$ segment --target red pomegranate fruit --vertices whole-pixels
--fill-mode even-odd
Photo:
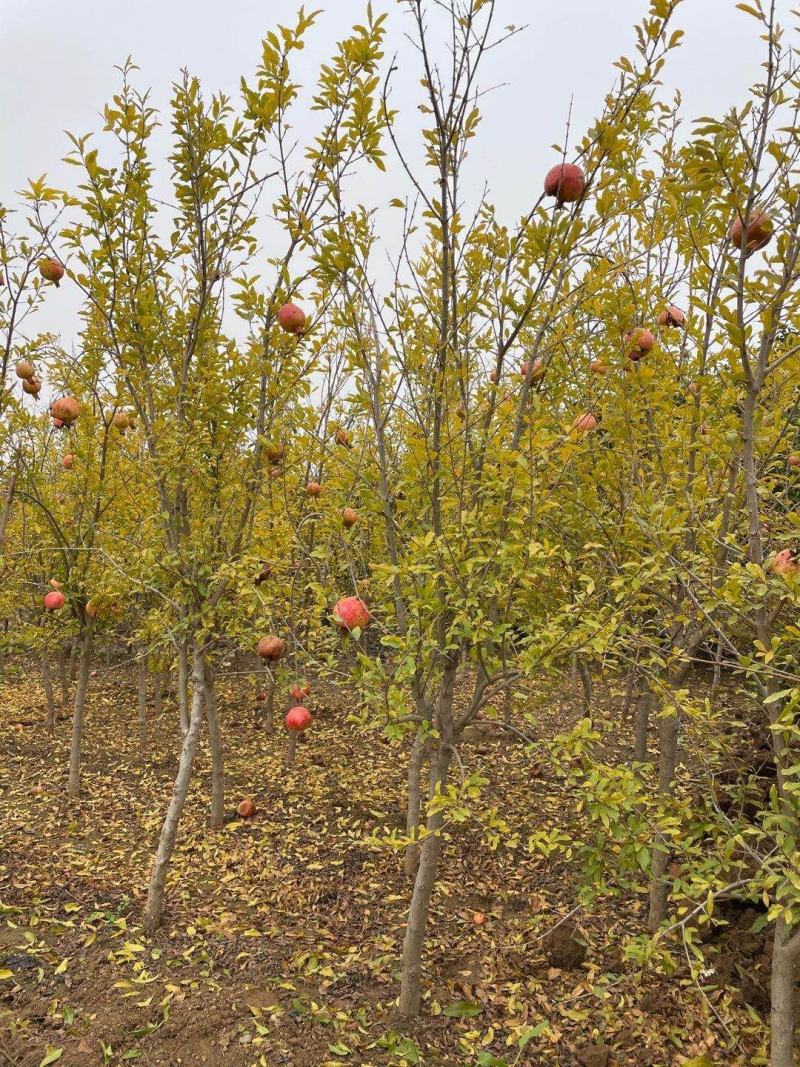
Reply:
[[[62,467],[66,470],[71,470],[74,465],[75,457],[71,454],[66,454],[62,459]]]
[[[356,511],[349,507],[343,509],[341,517],[344,528],[350,528],[356,524],[358,520],[358,515]]]
[[[63,593],[59,590],[53,589],[44,596],[43,603],[46,610],[51,611],[56,611],[61,609],[65,603],[65,598]]]
[[[530,372],[531,381],[538,381],[544,376],[545,370],[542,358],[537,357],[531,366],[530,361],[523,362],[520,366],[520,374],[523,378],[527,378]]]
[[[315,498],[320,496],[322,489],[321,484],[316,481],[309,481],[306,486],[306,492],[310,497]]]
[[[579,166],[569,163],[563,163],[555,166],[549,170],[545,178],[544,189],[546,195],[556,197],[558,206],[579,200],[585,191],[586,183],[584,173]]]
[[[338,600],[333,609],[333,619],[341,631],[351,631],[357,628],[362,629],[367,626],[372,618],[364,601],[357,597],[352,596]]]
[[[771,562],[771,568],[774,573],[784,576],[794,576],[800,569],[800,564],[794,557],[792,550],[787,548],[776,553]]]
[[[270,635],[259,640],[256,650],[259,657],[269,661],[277,661],[282,657],[285,651],[285,641],[274,635]]]
[[[311,685],[305,681],[302,685],[295,681],[290,688],[290,695],[299,705],[311,692]]]
[[[682,328],[685,324],[685,313],[671,303],[659,313],[657,321],[659,326],[667,328]]]
[[[306,322],[306,316],[303,310],[298,306],[292,303],[287,302],[280,307],[277,317],[279,326],[286,332],[298,335],[303,332]]]
[[[352,448],[352,444],[350,434],[344,429],[339,428],[336,432],[335,437],[335,443],[341,447]]]
[[[625,337],[625,341],[629,358],[635,362],[651,351],[655,343],[655,339],[652,333],[645,328],[639,327],[634,330]]]
[[[740,215],[736,216],[730,227],[729,234],[731,241],[737,248],[742,249],[744,243],[746,256],[749,256],[767,245],[774,235],[774,225],[769,215],[761,210],[753,210],[750,214],[748,222],[746,236],[744,220]]]
[[[302,733],[312,725],[313,719],[308,709],[301,705],[299,705],[290,709],[286,715],[285,720],[286,729],[295,733]]]
[[[257,810],[254,802],[250,799],[247,799],[240,802],[237,808],[237,814],[240,818],[249,819],[255,815]]]
[[[65,273],[65,269],[61,263],[55,258],[49,258],[41,261],[38,266],[40,274],[44,280],[58,287]]]
[[[50,407],[50,414],[53,419],[58,419],[63,425],[68,426],[72,424],[79,416],[81,408],[80,402],[75,397],[68,395],[53,401]]]
[[[573,429],[580,433],[586,433],[594,431],[598,425],[598,418],[592,413],[585,413],[575,418],[573,425]]]
[[[25,359],[21,359],[16,363],[15,372],[17,377],[23,380],[29,380],[35,377],[35,369],[32,363]]]

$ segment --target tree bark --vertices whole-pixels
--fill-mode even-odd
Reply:
[[[49,653],[47,649],[43,649],[41,658],[43,686],[45,694],[47,707],[47,729],[49,734],[53,735],[55,727],[55,702],[50,668]]]
[[[163,673],[160,666],[155,670],[154,681],[154,716],[156,717],[160,715],[162,708],[163,686]]]
[[[181,736],[185,737],[189,727],[189,705],[188,696],[189,666],[188,645],[183,640],[178,646],[178,696],[179,718]]]
[[[294,731],[288,731],[286,752],[285,759],[285,765],[287,769],[293,767],[296,752],[297,742],[297,733]]]
[[[78,675],[74,703],[68,784],[68,793],[70,797],[78,798],[80,794],[81,748],[84,713],[92,649],[92,620],[85,623],[80,644],[80,655],[78,659]]]
[[[429,816],[426,826],[426,836],[420,847],[420,860],[415,879],[409,911],[403,947],[401,989],[399,1004],[400,1015],[406,1019],[413,1019],[419,1014],[422,994],[422,957],[431,899],[435,883],[442,846],[441,832],[444,821],[444,812],[438,811]],[[436,760],[436,778],[439,789],[443,790],[446,786],[450,755],[446,742],[440,745]]]
[[[421,783],[423,766],[427,747],[421,732],[418,732],[414,740],[409,758],[407,781],[407,802],[406,835],[410,839],[405,851],[404,864],[406,877],[415,878],[418,869],[420,849],[418,840],[421,808]]]
[[[203,690],[203,699],[208,727],[212,774],[212,793],[210,817],[210,825],[215,828],[222,827],[224,820],[224,754],[218,715],[216,694],[212,669],[207,659],[204,666],[205,675]]]
[[[798,953],[790,947],[791,930],[782,918],[776,922],[774,934],[771,970],[771,1018],[770,1067],[794,1067],[799,1062],[795,1057],[795,1031],[797,1022],[795,1012],[795,966]]]
[[[578,665],[582,686],[583,711],[587,714],[591,713],[593,697],[593,690],[591,674],[588,665],[582,656],[578,660]]]
[[[0,553],[4,551],[7,529],[10,518],[18,475],[18,470],[16,466],[11,472],[4,497],[2,512],[0,515]]]
[[[62,703],[67,706],[69,699],[69,681],[67,671],[67,665],[65,649],[63,643],[58,645],[57,658],[57,664],[62,696]]]
[[[150,932],[160,924],[163,914],[165,882],[175,845],[180,820],[185,804],[196,754],[203,714],[204,670],[204,658],[200,649],[193,652],[193,687],[192,708],[188,729],[183,741],[177,773],[170,802],[161,831],[155,859],[152,868],[144,917],[145,928]]]
[[[653,932],[657,930],[666,917],[668,886],[665,876],[669,857],[669,847],[667,838],[658,830],[651,851],[651,869],[648,928]],[[679,727],[679,718],[676,711],[669,714],[662,713],[660,720],[660,740],[658,792],[665,797],[671,794],[677,762]]]

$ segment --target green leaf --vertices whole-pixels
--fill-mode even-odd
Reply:
[[[473,1017],[480,1014],[482,1010],[480,1006],[465,1000],[461,1000],[447,1006],[443,1010],[443,1014],[448,1017],[455,1018]]]
[[[49,1046],[47,1046],[47,1050],[45,1055],[38,1067],[46,1067],[60,1059],[63,1053],[63,1049]]]

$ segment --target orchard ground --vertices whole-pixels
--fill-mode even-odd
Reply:
[[[173,862],[165,924],[152,938],[142,934],[141,918],[150,862],[175,772],[179,741],[174,700],[148,721],[149,753],[143,762],[138,752],[135,673],[125,665],[98,670],[90,689],[81,801],[64,800],[70,723],[59,720],[53,740],[45,734],[45,699],[32,664],[13,659],[7,666],[0,702],[0,976],[0,1063],[24,1067],[59,1061],[73,1067],[105,1063],[319,1066],[325,1064],[533,1065],[602,1067],[763,1063],[769,938],[749,933],[754,911],[718,911],[728,924],[709,929],[703,939],[706,966],[698,980],[677,943],[678,970],[667,977],[626,960],[625,944],[644,928],[647,886],[619,892],[584,912],[578,894],[585,879],[575,853],[544,859],[528,852],[528,837],[537,829],[562,828],[572,808],[543,743],[582,716],[579,691],[570,678],[524,697],[539,726],[531,744],[491,724],[476,727],[458,752],[465,776],[479,771],[487,780],[473,818],[445,847],[427,948],[424,1013],[414,1026],[402,1027],[395,1017],[399,960],[409,896],[401,855],[381,839],[405,828],[403,764],[384,737],[355,723],[350,694],[319,683],[310,703],[316,719],[290,771],[284,768],[285,734],[268,735],[257,721],[253,679],[220,671],[217,686],[226,735],[226,826],[208,832],[209,761],[202,750]],[[622,716],[622,682],[609,678],[596,686],[594,717],[608,728],[608,751],[625,760],[633,727]],[[486,835],[498,797],[511,830],[487,847]],[[249,822],[235,818],[236,805],[251,796],[259,811]],[[717,698],[736,704],[735,685],[729,679]],[[698,671],[690,684],[707,689],[710,677]],[[697,751],[699,739],[688,736],[684,751]]]

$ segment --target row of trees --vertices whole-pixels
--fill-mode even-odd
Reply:
[[[773,930],[772,1067],[793,1064],[794,966],[799,956],[797,838],[800,805],[795,558],[796,430],[800,252],[798,67],[769,6],[749,5],[765,53],[762,79],[730,114],[680,128],[680,98],[666,99],[658,77],[682,34],[674,25],[678,0],[654,0],[591,129],[558,151],[584,174],[577,197],[534,195],[528,214],[512,223],[487,199],[466,196],[469,151],[479,134],[480,63],[513,29],[496,34],[494,0],[407,1],[403,6],[421,67],[424,166],[417,170],[400,146],[383,50],[385,19],[371,11],[322,68],[313,99],[319,132],[302,150],[293,140],[291,115],[302,99],[290,62],[314,24],[310,14],[264,38],[261,64],[236,103],[184,75],[174,86],[170,112],[172,151],[162,164],[150,152],[158,117],[128,63],[99,139],[72,137],[75,189],[67,194],[32,181],[21,210],[1,212],[2,454],[6,485],[0,530],[8,646],[40,649],[47,687],[68,640],[78,649],[68,793],[79,795],[84,708],[97,634],[124,636],[135,654],[176,672],[182,753],[152,868],[145,923],[161,922],[169,867],[204,721],[213,753],[212,829],[224,818],[224,738],[214,695],[214,659],[231,646],[249,651],[264,634],[280,636],[297,676],[323,670],[361,686],[367,727],[387,731],[409,766],[405,867],[412,881],[399,1008],[409,1018],[420,1012],[425,934],[444,833],[454,833],[477,786],[457,757],[465,728],[496,710],[508,732],[529,727],[515,694],[578,658],[590,716],[555,746],[588,826],[579,843],[612,880],[644,869],[650,881],[648,958],[655,964],[695,906],[729,894],[766,901]],[[681,722],[693,718],[734,747],[744,729],[713,704],[691,702],[684,681],[697,660],[741,674],[751,698],[750,730],[771,746],[776,785],[757,807],[720,805],[713,775],[688,807],[682,785]],[[590,711],[592,673],[623,672],[638,713],[630,763],[609,765]],[[390,204],[403,214],[402,238],[387,272],[379,215],[358,202],[357,179],[392,151],[410,191]],[[60,297],[39,269],[43,258],[61,261],[82,302],[71,342],[34,332],[37,307]],[[31,361],[48,397],[70,395],[81,403],[76,421],[60,429],[13,375],[18,360]],[[346,595],[368,603],[370,627],[336,628],[330,607]],[[290,301],[309,313],[300,331],[283,329],[277,312]],[[575,847],[572,831],[531,840],[531,851]],[[265,214],[282,236],[263,254],[255,236]],[[67,598],[60,613],[41,606],[52,578]],[[456,678],[465,667],[472,691],[456,700]],[[677,856],[687,872],[677,884],[668,873]],[[618,828],[598,837],[590,822]]]

